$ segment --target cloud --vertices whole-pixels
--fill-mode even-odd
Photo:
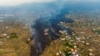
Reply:
[[[55,1],[53,0],[0,0],[0,6],[14,6],[26,3],[36,2],[37,3],[50,2]]]

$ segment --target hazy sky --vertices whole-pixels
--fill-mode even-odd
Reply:
[[[0,6],[14,6],[26,3],[35,2],[41,3],[42,2],[50,2],[55,0],[0,0]]]
[[[99,2],[100,2],[100,0],[0,0],[0,6],[14,6],[26,3],[36,2],[39,3],[43,2],[41,3],[46,2],[59,1],[69,1],[73,2],[86,1]]]

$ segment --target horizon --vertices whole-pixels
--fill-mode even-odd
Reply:
[[[82,2],[85,3],[83,2],[96,3],[100,3],[100,1],[98,0],[83,0],[85,1],[79,0],[0,0],[0,7],[15,6],[16,6],[24,4],[35,3],[42,3],[55,2],[68,2],[75,3],[80,2],[78,3]]]

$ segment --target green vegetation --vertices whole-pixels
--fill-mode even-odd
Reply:
[[[100,34],[100,30],[95,30],[96,33]]]
[[[18,39],[18,37],[16,33],[11,33],[10,36],[12,39]]]
[[[71,56],[72,54],[69,50],[65,50],[67,51],[64,50],[64,51],[65,56]]]
[[[71,48],[73,48],[73,46],[70,42],[66,42],[62,44],[65,44],[63,45]]]
[[[0,49],[0,53],[3,53],[5,51],[2,49]]]
[[[13,46],[15,50],[19,50],[20,48],[20,46],[16,45]]]

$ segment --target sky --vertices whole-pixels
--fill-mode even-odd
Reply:
[[[0,0],[0,6],[14,6],[23,4],[28,3],[34,2],[37,3],[42,3],[47,2],[60,1],[69,1],[73,2],[86,1],[98,2],[99,1],[100,2],[99,0]]]
[[[14,6],[26,3],[36,2],[37,3],[50,2],[55,1],[53,0],[0,0],[0,6]]]

